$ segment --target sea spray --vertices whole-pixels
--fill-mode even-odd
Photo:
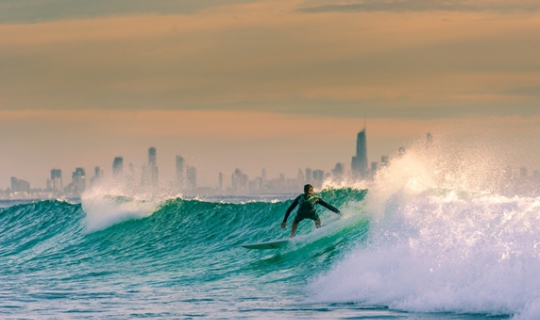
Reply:
[[[392,160],[388,167],[382,168],[375,177],[366,199],[366,214],[370,217],[371,223],[368,242],[360,243],[329,271],[312,278],[306,289],[312,302],[354,302],[361,305],[385,307],[412,312],[440,312],[514,315],[528,319],[540,318],[540,197],[532,196],[533,189],[519,195],[520,188],[510,184],[504,170],[504,158],[499,154],[494,154],[485,148],[468,148],[462,144],[441,143],[430,148],[412,147],[406,154]]]
[[[144,218],[150,215],[157,209],[161,202],[156,200],[150,201],[131,198],[129,197],[114,195],[87,194],[83,197],[81,202],[83,209],[86,214],[87,231],[90,232],[103,229],[123,221],[130,219]]]

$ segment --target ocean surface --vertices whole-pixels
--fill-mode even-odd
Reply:
[[[277,250],[250,250],[242,248],[242,244],[282,238],[289,236],[291,218],[285,231],[278,227],[293,196],[261,196],[184,199],[177,197],[146,200],[137,197],[99,192],[83,196],[80,203],[63,201],[3,202],[0,206],[0,318],[65,318],[163,318],[186,319],[204,318],[247,319],[540,319],[540,197],[498,191],[485,181],[471,183],[459,177],[442,176],[426,164],[415,166],[417,159],[404,159],[400,166],[386,168],[370,185],[328,184],[317,194],[341,210],[342,217],[320,207],[323,228],[316,229],[310,221],[301,222],[296,238],[288,248]]]

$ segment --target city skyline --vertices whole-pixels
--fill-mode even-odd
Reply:
[[[231,182],[229,188],[224,182],[223,173],[219,172],[217,185],[206,186],[200,187],[197,182],[197,171],[196,167],[187,163],[185,158],[180,155],[176,155],[175,172],[174,178],[168,177],[164,179],[168,186],[179,191],[193,191],[205,189],[231,193],[262,192],[289,192],[301,188],[303,183],[313,183],[316,187],[320,187],[325,179],[332,178],[337,181],[347,177],[359,180],[367,179],[369,170],[367,163],[366,128],[364,123],[364,128],[357,134],[356,151],[349,173],[341,162],[337,162],[334,168],[329,173],[319,169],[304,168],[305,172],[299,167],[297,177],[290,179],[280,172],[278,178],[268,179],[266,169],[262,167],[260,176],[252,180],[237,167],[231,177]],[[124,172],[124,160],[122,156],[115,156],[111,167],[112,175],[108,178],[108,183],[116,183],[134,186],[137,184],[137,173],[140,174],[140,187],[149,190],[163,188],[160,184],[158,172],[157,151],[155,147],[148,147],[148,163],[142,166],[140,172],[136,172],[133,163],[129,163],[129,169]],[[107,177],[104,173],[103,167],[97,165],[94,169],[94,176],[86,178],[85,168],[77,167],[73,173],[71,182],[63,188],[64,182],[62,176],[62,169],[54,168],[50,170],[50,179],[46,179],[46,187],[42,190],[72,197],[83,194],[86,190],[101,186]],[[41,190],[40,187],[31,188],[29,182],[11,176],[11,192],[28,192],[32,189]],[[372,162],[371,175],[377,170],[378,162]],[[383,162],[389,157],[384,154],[381,158]],[[432,135],[428,132],[428,142]]]
[[[164,190],[175,192],[185,192],[189,195],[206,194],[218,194],[293,193],[302,188],[303,184],[310,183],[319,189],[327,179],[336,182],[346,181],[350,182],[373,179],[379,168],[387,166],[392,156],[380,155],[380,161],[375,161],[368,164],[367,157],[367,136],[365,124],[364,128],[357,133],[355,154],[352,158],[350,167],[346,167],[343,163],[337,162],[334,168],[328,171],[307,167],[298,169],[296,177],[290,178],[281,172],[277,177],[269,177],[266,168],[262,168],[259,175],[252,179],[237,166],[230,177],[230,185],[224,184],[224,172],[219,172],[217,178],[217,184],[201,186],[197,182],[197,168],[189,163],[182,155],[175,155],[175,175],[171,177],[166,177],[160,181],[159,176],[158,154],[156,147],[149,147],[147,153],[147,163],[138,171],[130,161],[128,169],[124,171],[124,160],[122,156],[114,157],[111,168],[112,175],[107,177],[102,166],[94,166],[94,176],[86,176],[85,169],[81,167],[75,168],[71,175],[71,182],[64,182],[62,175],[62,169],[54,168],[50,170],[50,179],[46,179],[46,188],[31,187],[29,182],[17,177],[11,177],[11,188],[6,189],[3,197],[9,199],[27,198],[78,197],[88,190],[93,192],[95,188],[122,186],[130,188],[132,192],[160,192]],[[540,171],[536,168],[528,168],[521,166],[516,174],[510,165],[498,169],[499,173],[494,173],[507,181],[508,185],[525,182],[529,183],[540,184]],[[427,151],[432,150],[434,143],[433,135],[429,131],[424,138],[424,142],[417,143],[416,147]],[[401,159],[406,153],[406,147],[399,147],[396,156]]]
[[[312,133],[319,132],[326,133],[324,125],[321,130],[316,129],[319,123],[315,122],[305,134],[293,135],[286,139],[280,134],[275,139],[275,143],[298,139],[311,142],[294,142],[294,151],[304,147],[306,157],[301,155],[300,160],[295,152],[280,158],[283,164],[290,157],[296,157],[297,163],[282,165],[277,162],[262,158],[257,161],[249,161],[254,158],[249,153],[264,151],[268,146],[263,144],[256,147],[251,141],[232,142],[237,148],[239,144],[245,144],[248,148],[240,155],[220,150],[220,161],[216,162],[211,148],[203,149],[190,147],[182,149],[181,153],[199,168],[198,181],[202,186],[214,186],[218,184],[217,172],[233,172],[236,168],[240,168],[251,176],[257,175],[263,167],[273,176],[283,173],[289,176],[295,176],[298,168],[310,167],[324,168],[328,171],[334,168],[336,162],[345,163],[350,169],[348,160],[354,152],[354,136],[358,133],[359,121],[348,120],[350,135],[336,139],[334,133],[320,137]],[[514,154],[521,149],[527,149],[532,156],[519,161],[509,162],[512,166],[525,166],[533,169],[538,167],[538,149],[527,147],[537,139],[538,122],[534,119],[527,120],[516,118],[510,120],[502,118],[491,121],[465,119],[462,125],[457,125],[453,122],[438,121],[436,126],[427,126],[418,121],[413,134],[397,120],[386,125],[380,125],[380,121],[369,119],[368,124],[369,134],[367,138],[369,147],[368,166],[373,162],[380,162],[380,156],[396,154],[399,147],[404,146],[422,137],[431,128],[445,135],[453,134],[458,139],[471,139],[471,135],[480,141],[484,140],[487,143],[508,143]],[[103,167],[106,175],[110,174],[111,158],[117,156],[119,152],[109,150],[109,155],[99,150],[87,155],[83,152],[80,160],[70,153],[70,149],[65,147],[61,161],[49,157],[49,164],[33,161],[20,172],[4,167],[0,174],[4,177],[0,182],[0,189],[6,189],[12,176],[28,181],[35,187],[45,187],[44,173],[55,167],[73,170],[78,167],[83,167],[90,173],[96,165]],[[175,174],[175,150],[181,149],[176,147],[171,148],[161,143],[155,143],[161,151],[163,176],[171,176]],[[129,152],[125,152],[123,161],[124,171],[130,163],[137,168],[149,164],[142,151],[146,148],[134,145]],[[214,144],[223,136],[217,135],[210,135],[207,144],[212,147],[216,146],[215,152],[220,148],[230,149],[230,142]],[[521,131],[529,136],[523,139],[513,134],[506,134],[512,131]],[[25,162],[25,158],[15,157],[14,161],[19,164]],[[403,138],[399,139],[399,130],[405,128]],[[97,155],[98,161],[83,161]],[[296,130],[294,126],[286,126],[283,130]],[[328,120],[324,119],[320,124],[329,125]],[[9,156],[16,156],[19,154],[13,151]],[[227,167],[218,165],[228,161]],[[40,158],[39,154],[35,154],[31,158]],[[37,170],[33,175],[29,169]],[[461,132],[455,129],[464,128]],[[126,150],[121,145],[119,149]],[[59,154],[62,149],[54,153]],[[207,157],[203,156],[206,151]]]
[[[84,168],[76,167],[71,175],[71,182],[63,179],[62,169],[54,167],[50,171],[50,179],[46,179],[45,188],[39,186],[31,189],[43,189],[49,191],[57,191],[72,194],[80,194],[93,185],[99,184],[101,179],[108,178],[102,166],[98,165],[93,168],[94,176],[87,176]],[[292,179],[286,178],[282,172],[268,180],[266,168],[261,168],[261,175],[254,180],[262,179],[259,183],[259,191],[262,187],[262,181],[283,180],[300,180],[308,183],[312,181],[320,187],[325,178],[329,178],[331,174],[335,177],[341,179],[346,170],[342,162],[337,162],[335,168],[327,171],[316,169],[305,167],[305,174],[300,167],[297,177]],[[175,178],[166,177],[164,182],[175,185],[181,190],[195,190],[198,186],[196,176],[196,167],[187,163],[185,158],[180,155],[176,155]],[[140,185],[158,189],[160,182],[158,172],[157,151],[155,147],[148,147],[148,163],[142,166],[141,170],[137,172],[140,176]],[[254,188],[251,184],[255,181],[249,181],[247,175],[242,173],[241,169],[237,167],[232,174],[231,181],[228,186],[223,179],[223,173],[219,171],[216,185],[202,186],[204,188],[214,188],[218,190],[247,191]],[[129,169],[124,172],[124,156],[115,156],[112,162],[109,181],[124,182],[128,176],[131,184],[136,183],[137,178],[133,163],[129,162]],[[13,186],[19,184],[25,185],[19,189],[30,189],[28,181],[11,176],[11,188],[17,190]],[[367,158],[366,149],[365,128],[358,134],[363,136],[363,150],[359,152],[358,141],[356,150],[357,156],[360,152]],[[366,179],[367,165],[364,161],[363,176],[354,175],[355,168],[350,168],[351,177]],[[357,169],[362,166],[358,164]]]

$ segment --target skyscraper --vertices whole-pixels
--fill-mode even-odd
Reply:
[[[305,170],[306,174],[305,175],[306,183],[311,183],[312,179],[312,170],[310,168],[306,168]]]
[[[85,176],[85,172],[84,168],[76,168],[72,175],[72,182],[75,187],[76,192],[81,193],[85,191],[86,185]]]
[[[248,183],[248,176],[241,171],[240,169],[236,168],[231,178],[231,186],[233,191],[236,192],[242,192],[247,191]]]
[[[150,147],[148,151],[148,163],[150,167],[155,167],[156,165],[156,150],[154,147]]]
[[[187,166],[186,171],[186,178],[188,186],[188,188],[192,190],[196,189],[197,185],[197,179],[196,168],[192,166]]]
[[[91,178],[90,182],[90,186],[93,187],[97,185],[100,181],[102,177],[103,171],[102,167],[98,166],[97,165],[94,169],[94,177]]]
[[[15,177],[11,177],[11,191],[14,192],[30,192],[30,183],[24,180],[18,179]]]
[[[378,162],[373,162],[372,161],[371,166],[370,175],[372,179],[377,172],[378,170]]]
[[[158,168],[156,165],[156,150],[153,146],[148,149],[148,166],[143,166],[142,171],[142,177],[141,181],[143,186],[150,186],[154,188],[158,187]]]
[[[357,136],[356,149],[356,155],[352,157],[352,161],[351,166],[353,177],[363,179],[367,178],[367,166],[368,168],[367,152],[366,133],[364,128],[359,132]]]
[[[123,157],[115,157],[114,161],[113,162],[113,176],[116,178],[120,177],[122,175],[123,171]]]
[[[176,157],[176,179],[177,187],[182,190],[185,186],[184,178],[185,172],[185,160],[182,156],[178,155]]]
[[[53,168],[51,171],[51,188],[54,190],[58,191],[62,190],[63,186],[62,181],[62,174],[61,169],[57,169]]]
[[[344,170],[343,164],[341,163],[337,163],[332,171],[333,178],[336,180],[341,180],[343,176]]]
[[[313,173],[312,178],[313,176],[313,181],[320,182],[321,184],[324,178],[324,171],[320,170],[314,170]]]
[[[381,166],[387,166],[389,162],[389,160],[388,156],[384,155],[382,156],[381,157]]]
[[[102,177],[102,174],[103,170],[100,166],[96,166],[94,169],[94,177],[98,178],[98,179]]]
[[[219,184],[219,189],[220,191],[223,190],[223,173],[221,172],[219,172],[218,182]]]

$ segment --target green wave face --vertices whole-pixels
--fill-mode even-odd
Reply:
[[[282,296],[282,290],[297,289],[297,294],[307,279],[329,268],[332,261],[339,258],[352,246],[364,242],[369,226],[368,220],[360,213],[365,192],[352,189],[326,190],[319,194],[324,200],[345,211],[343,219],[320,206],[319,212],[323,221],[323,228],[316,230],[311,220],[302,222],[297,232],[298,236],[287,249],[272,251],[246,250],[240,244],[258,242],[289,237],[291,218],[285,231],[279,227],[285,212],[292,201],[255,201],[244,203],[207,202],[195,200],[171,199],[158,203],[150,203],[125,197],[105,196],[80,205],[57,201],[42,201],[0,209],[0,268],[6,288],[21,286],[21,281],[38,291],[51,282],[60,284],[68,291],[81,292],[81,285],[96,300],[108,290],[129,292],[129,287],[138,292],[144,288],[158,288],[179,294],[181,298],[208,299],[235,306],[245,299],[263,296],[270,300],[275,296]],[[88,224],[101,220],[107,222],[92,229]],[[358,213],[346,215],[353,207]],[[129,304],[137,299],[127,298]],[[220,296],[226,291],[227,297]]]

